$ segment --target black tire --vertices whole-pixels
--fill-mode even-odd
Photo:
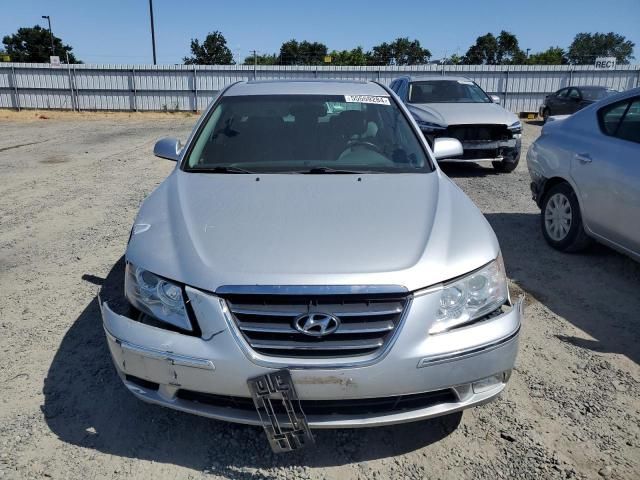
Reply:
[[[545,194],[541,206],[541,226],[543,235],[548,244],[558,250],[565,252],[576,252],[581,251],[589,247],[593,241],[585,232],[582,220],[579,203],[576,194],[568,183],[561,183],[552,187]]]
[[[550,117],[550,112],[548,108],[544,108],[542,114],[543,123],[546,123],[548,120],[549,115]]]
[[[499,172],[504,173],[510,173],[514,171],[517,167],[519,162],[519,157],[514,161],[508,161],[504,160],[500,161],[493,161],[492,164],[494,169]]]

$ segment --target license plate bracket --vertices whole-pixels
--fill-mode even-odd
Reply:
[[[281,370],[246,380],[251,393],[253,401],[273,452],[278,453],[291,451],[300,449],[315,443],[314,439],[301,406],[289,370]],[[283,424],[278,416],[287,418],[289,424]]]

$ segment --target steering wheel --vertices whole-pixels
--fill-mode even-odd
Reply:
[[[360,146],[373,150],[378,153],[382,154],[382,152],[381,148],[377,145],[375,143],[364,140],[350,140],[347,144],[349,147]]]

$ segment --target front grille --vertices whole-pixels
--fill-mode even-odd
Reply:
[[[260,353],[271,356],[282,356],[302,358],[359,356],[375,353],[390,341],[399,324],[408,301],[408,294],[371,294],[367,295],[229,295],[224,297],[237,326],[252,349]],[[321,313],[333,315],[339,319],[340,324],[335,332],[321,337],[315,337],[302,333],[294,328],[294,321],[300,316],[309,313]]]
[[[319,400],[300,400],[301,407],[306,415],[376,415],[421,409],[445,403],[458,401],[456,395],[449,389],[407,395],[359,399]],[[230,408],[247,411],[256,411],[252,398],[219,395],[188,390],[178,390],[177,397],[181,399],[221,408]],[[276,413],[285,414],[284,404],[273,400],[272,404]]]
[[[504,141],[512,138],[512,134],[509,130],[506,125],[476,124],[463,125],[452,125],[447,128],[445,132],[441,133],[439,136],[455,138],[462,142],[485,142]]]

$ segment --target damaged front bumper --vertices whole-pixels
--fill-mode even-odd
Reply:
[[[521,138],[513,138],[508,140],[492,141],[475,141],[465,140],[461,141],[463,149],[463,154],[457,157],[441,160],[448,162],[488,162],[503,161],[511,163],[515,163],[519,161],[521,150]]]
[[[137,397],[148,402],[216,419],[254,425],[263,425],[254,405],[247,380],[285,369],[289,371],[310,428],[336,428],[378,426],[421,420],[458,411],[490,401],[504,389],[517,355],[519,330],[523,313],[522,298],[493,318],[437,335],[427,335],[422,320],[433,308],[433,299],[427,295],[413,300],[403,327],[387,355],[371,364],[350,366],[265,364],[242,348],[236,340],[218,297],[187,287],[186,291],[202,329],[202,337],[189,336],[143,324],[113,311],[105,301],[100,304],[108,344],[116,368],[126,387]]]

